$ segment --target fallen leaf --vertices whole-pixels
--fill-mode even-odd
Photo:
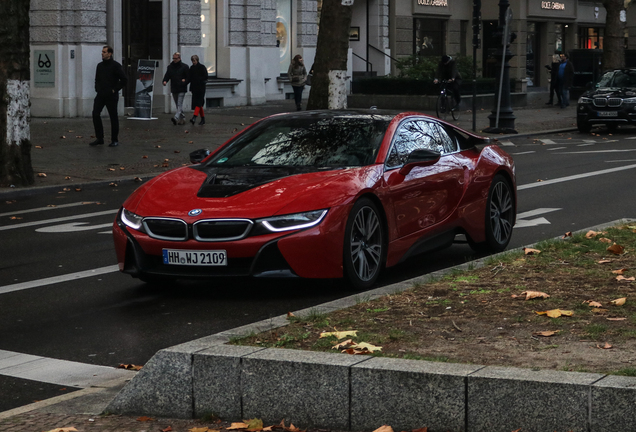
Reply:
[[[121,364],[117,367],[123,369],[139,371],[140,370],[144,367],[142,366],[131,364]]]
[[[122,170],[125,170],[125,167],[121,167],[118,169]]]
[[[257,432],[262,430],[263,428],[263,422],[261,419],[255,418],[253,419],[247,420],[246,422],[248,426],[247,431],[253,432]]]
[[[108,185],[112,187],[117,187],[118,185],[119,184],[113,182]]]
[[[568,237],[572,237],[572,232],[566,232],[562,237],[562,239],[564,239]]]
[[[590,300],[586,300],[586,301],[581,302],[585,304],[586,303],[591,307],[602,307],[602,304],[598,302]]]
[[[154,419],[150,417],[146,416],[142,416],[142,417],[137,418],[137,421],[141,422],[145,422],[154,421]]]
[[[64,428],[59,428],[53,429],[47,432],[76,432],[77,430],[76,428],[72,427],[66,427]]]
[[[77,192],[81,192],[82,189],[80,188],[75,188],[76,193]]]
[[[162,162],[162,167],[169,167],[169,163],[168,162],[164,162],[163,164]]]
[[[624,253],[624,247],[620,245],[616,244],[614,244],[606,249],[608,251],[616,255],[619,255]]]
[[[534,332],[533,335],[538,336],[546,337],[550,337],[560,332],[560,330],[555,330],[553,331],[548,331]]]
[[[428,428],[427,427],[423,427],[425,428],[413,429],[412,428],[411,432],[428,432]]]
[[[172,430],[171,426],[169,426],[166,428],[161,430],[161,432],[171,432],[173,429]]]
[[[611,303],[617,306],[621,306],[625,304],[626,300],[626,298],[624,297],[622,298],[616,299],[611,301]]]
[[[64,135],[59,138],[61,139],[66,139],[66,135],[65,137]]]
[[[628,282],[635,281],[636,279],[634,276],[628,278],[623,276],[617,276],[616,279],[617,281],[622,282]]]
[[[540,312],[536,312],[537,314],[542,315],[546,315],[552,318],[556,318],[562,316],[573,316],[574,312],[572,311],[556,309]]]
[[[69,180],[72,178],[70,176],[66,176],[65,179],[65,180]]]
[[[383,425],[372,432],[394,432],[393,428],[391,426],[387,425]]]
[[[113,168],[109,168],[106,170],[113,172],[111,171],[115,171],[115,169]]]
[[[337,344],[332,347],[332,349],[342,349],[347,348],[351,345],[355,345],[355,343],[351,340],[353,339],[348,339],[344,341]]]
[[[38,173],[38,177],[46,177],[48,176],[44,173]]]
[[[604,243],[613,244],[613,241],[607,238],[603,237],[604,238],[600,238],[599,241]]]
[[[617,317],[615,318],[606,318],[607,320],[614,321],[623,321],[627,319],[624,317]]]
[[[606,234],[603,232],[598,232],[591,230],[587,232],[585,236],[586,238],[590,239],[602,234]]]
[[[34,147],[37,149],[41,149],[44,147],[37,145]]]
[[[136,177],[134,179],[135,182],[141,182],[144,180],[140,179],[142,178]]]
[[[21,217],[16,216],[12,216],[11,215],[10,220],[20,220],[23,218]]]
[[[357,337],[357,330],[351,330],[349,331],[324,332],[320,334],[320,338],[330,337],[333,336],[337,339],[339,340],[349,336]]]
[[[292,312],[288,312],[287,314],[287,318],[295,317],[295,316]]]
[[[142,159],[146,159],[149,157],[147,155],[143,155],[142,158]]]
[[[597,348],[602,349],[610,349],[612,348],[612,344],[611,346],[610,344],[606,342],[604,346],[597,345]]]
[[[613,270],[612,273],[614,274],[621,275],[629,269],[624,268],[623,269]]]
[[[536,249],[528,248],[523,248],[525,255],[530,255],[537,254],[541,253],[541,251]]]
[[[162,146],[159,145],[155,146],[155,148],[162,148],[160,147]]]
[[[290,432],[295,432],[300,431],[300,429],[296,427],[292,424],[290,422],[290,426],[285,429]]]
[[[211,430],[207,427],[202,427],[200,428],[195,428],[189,429],[189,432],[207,432]]]
[[[365,342],[361,342],[352,346],[353,349],[371,352],[381,351],[383,347],[376,346]]]
[[[225,429],[229,430],[244,429],[245,429],[249,426],[245,423],[241,422],[233,422],[235,423],[231,423],[231,426]]]
[[[526,295],[526,299],[524,300],[528,300],[536,298],[548,298],[551,296],[543,292],[535,291],[526,291],[521,293],[521,295]]]
[[[598,261],[598,264],[604,264],[612,262],[612,261],[608,259],[606,259]]]
[[[607,313],[608,311],[607,309],[599,308],[594,308],[590,310],[592,313],[603,314]]]

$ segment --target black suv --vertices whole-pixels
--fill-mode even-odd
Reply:
[[[605,124],[610,131],[614,131],[619,125],[630,124],[636,124],[636,69],[620,69],[606,72],[595,85],[588,90],[578,99],[577,112],[577,127],[580,132],[589,132],[594,124]]]

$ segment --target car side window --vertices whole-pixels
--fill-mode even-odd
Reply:
[[[423,149],[436,151],[443,154],[455,151],[456,147],[455,143],[448,134],[435,123],[424,120],[413,120],[402,123],[398,128],[395,133],[391,150],[389,153],[386,164],[389,168],[404,165],[410,153],[415,150],[419,150]]]

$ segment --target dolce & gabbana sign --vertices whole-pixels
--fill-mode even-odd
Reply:
[[[448,7],[448,1],[446,0],[417,0],[417,5],[422,6],[445,7]]]
[[[565,10],[565,4],[554,1],[541,1],[541,9],[554,10]]]
[[[535,17],[551,19],[576,19],[577,15],[577,11],[581,8],[577,0],[529,0],[526,2],[527,8],[527,13],[528,17]]]

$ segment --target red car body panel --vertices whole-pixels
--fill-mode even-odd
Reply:
[[[120,270],[125,271],[132,243],[149,256],[160,257],[164,248],[191,250],[226,250],[229,258],[249,258],[257,256],[267,245],[275,244],[294,274],[307,278],[335,278],[343,276],[344,232],[351,208],[361,196],[371,197],[382,208],[388,236],[385,266],[392,266],[401,261],[420,239],[454,230],[467,233],[475,243],[485,239],[486,204],[492,179],[498,173],[503,173],[516,192],[514,164],[510,156],[496,146],[487,146],[480,150],[472,148],[444,156],[434,165],[414,168],[405,176],[397,169],[385,170],[385,162],[392,143],[393,134],[403,119],[415,116],[428,117],[417,113],[403,113],[393,118],[381,143],[375,165],[301,174],[280,178],[232,196],[217,198],[201,198],[196,195],[207,176],[204,172],[188,167],[178,168],[161,175],[136,190],[123,204],[124,208],[141,216],[178,218],[190,224],[202,219],[255,219],[325,209],[329,209],[321,223],[308,229],[253,236],[234,241],[204,242],[194,240],[178,241],[158,240],[115,221],[113,228],[115,247]],[[211,157],[249,129],[252,125],[219,148]],[[192,209],[200,209],[202,214],[195,216],[187,215]],[[468,135],[479,139],[483,138],[463,130]]]

